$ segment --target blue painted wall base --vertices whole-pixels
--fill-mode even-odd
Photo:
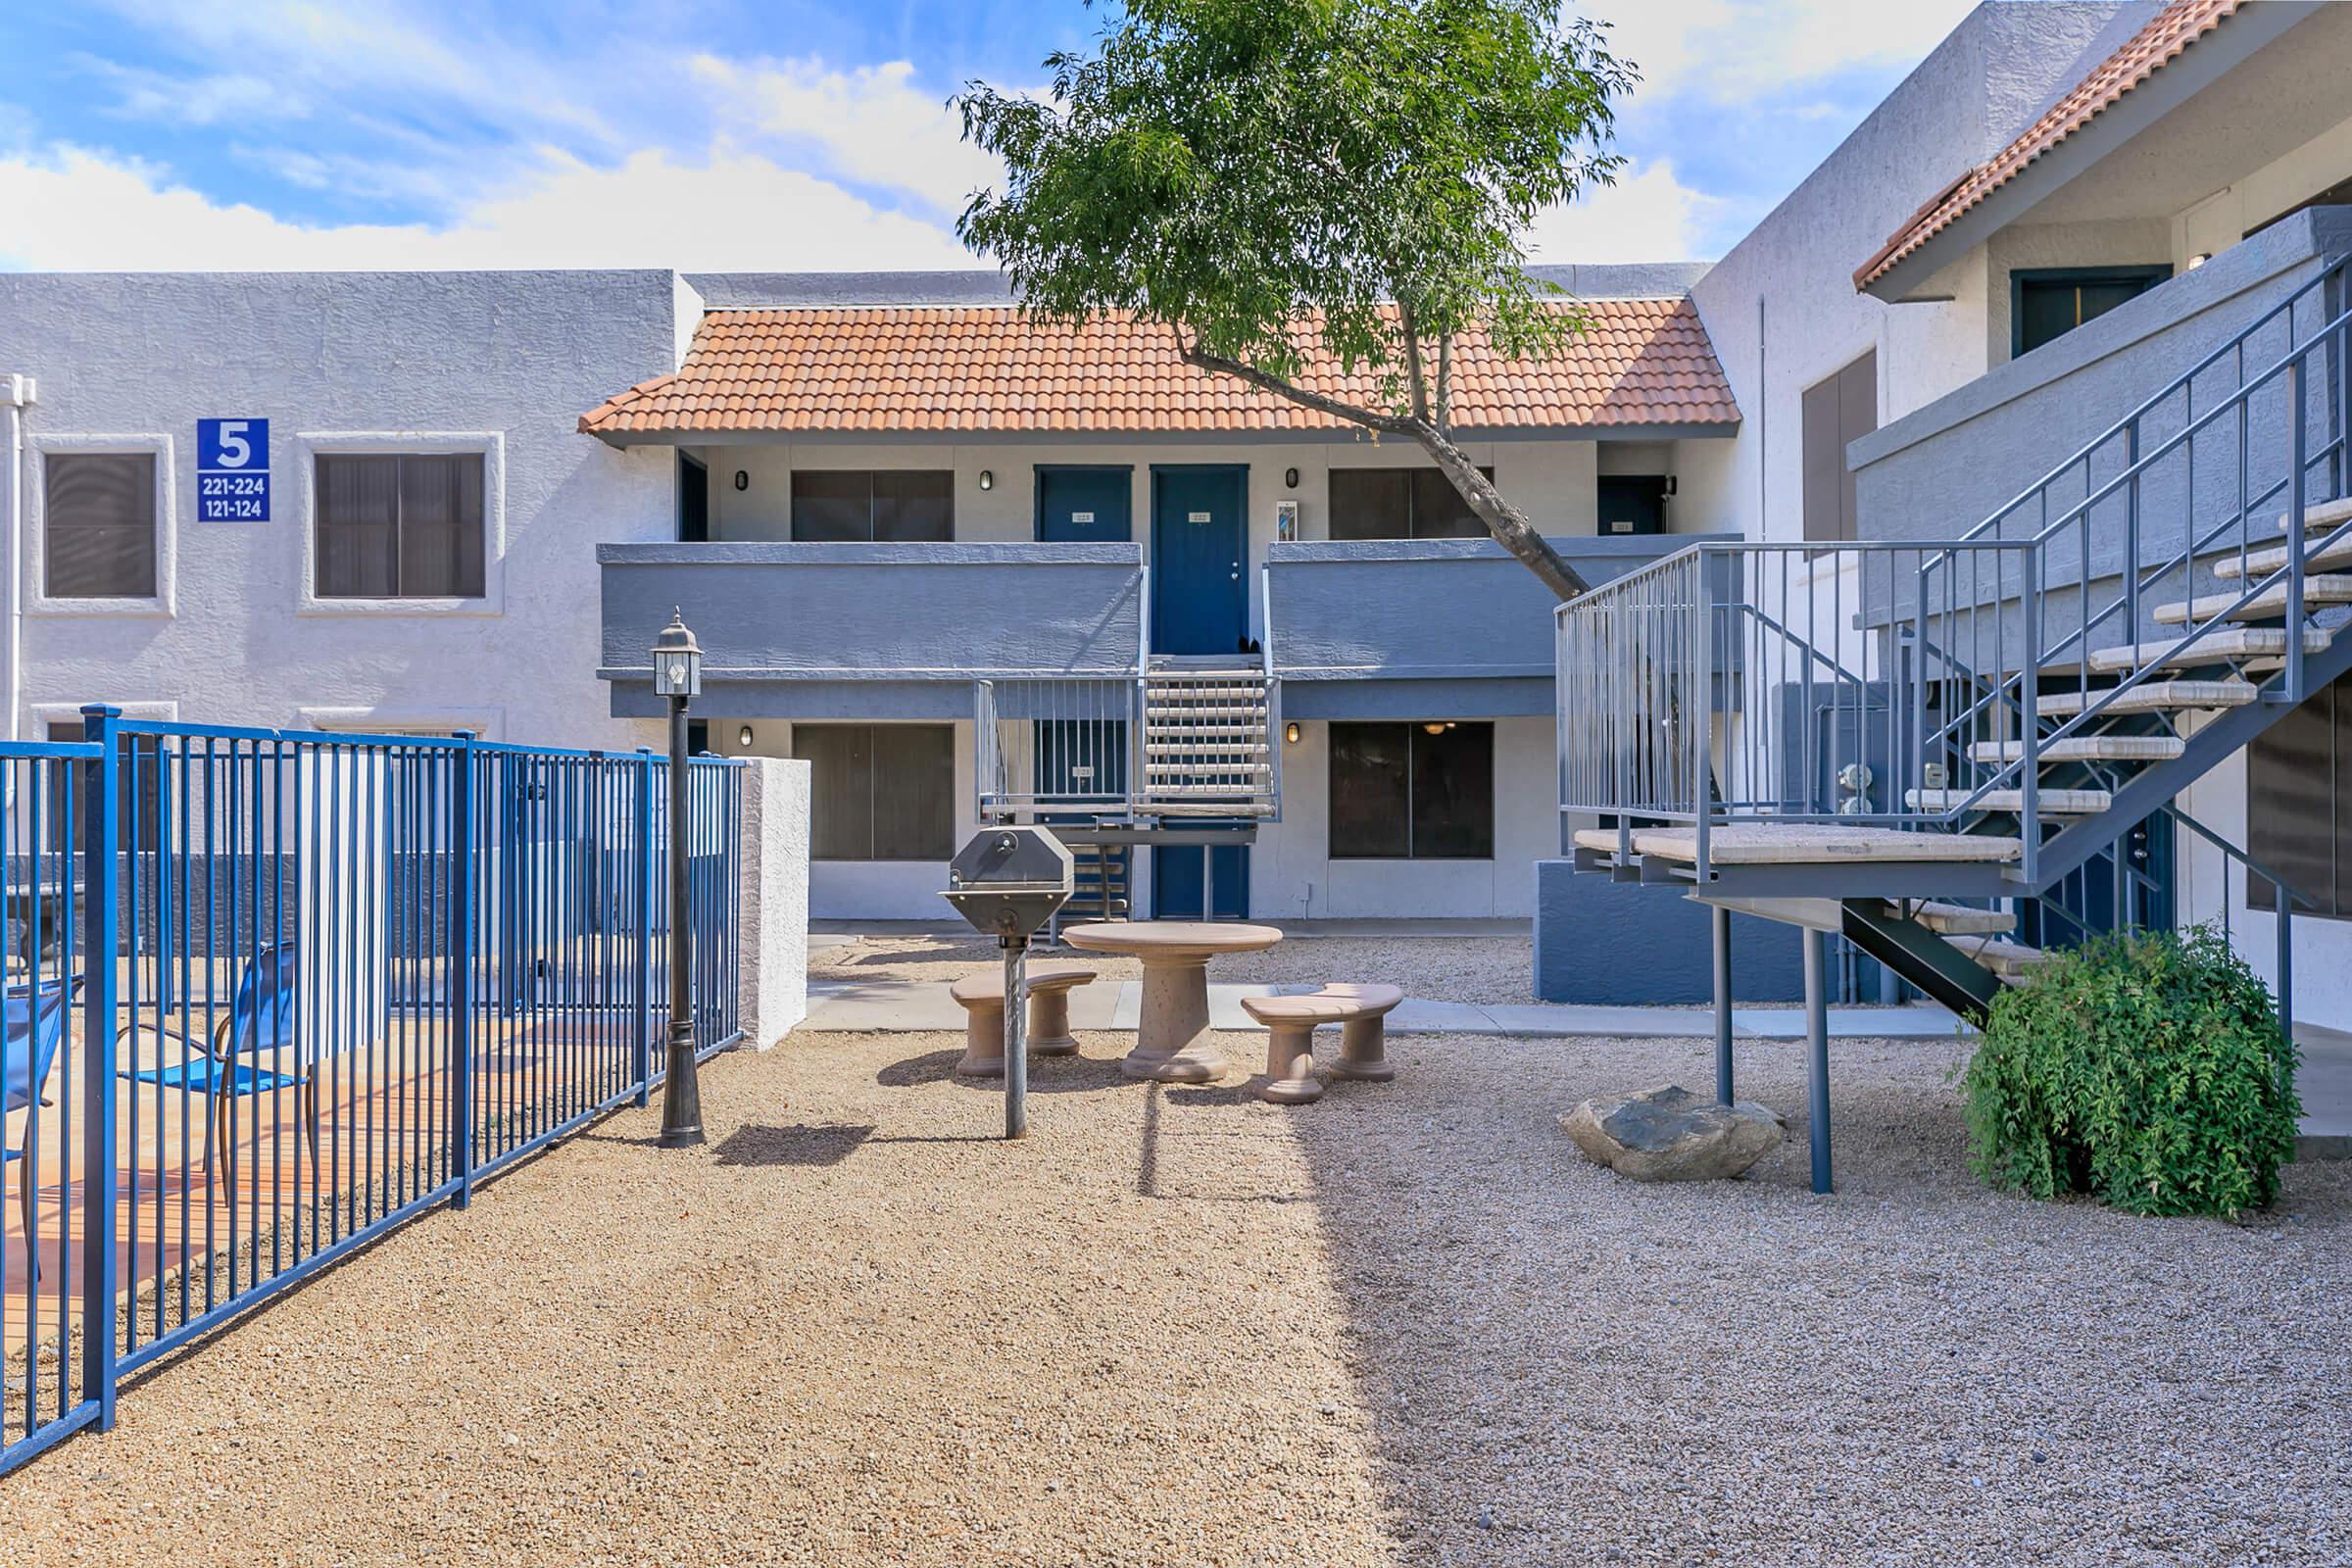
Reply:
[[[1623,1005],[1702,1004],[1712,1002],[1710,910],[1672,886],[1619,883],[1599,874],[1576,874],[1566,858],[1536,861],[1534,939],[1535,994],[1543,1002]],[[1733,918],[1734,1001],[1742,1004],[1801,1001],[1804,996],[1802,953],[1797,927],[1737,913]]]

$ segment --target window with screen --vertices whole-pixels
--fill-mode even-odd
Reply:
[[[1432,721],[1424,723],[1333,722],[1330,726],[1328,855],[1332,859],[1487,859],[1494,856],[1494,725],[1482,721]]]
[[[793,729],[793,755],[811,765],[811,855],[814,859],[862,861],[946,860],[954,855],[954,758],[952,726],[901,724],[796,724]]]
[[[2169,266],[2020,270],[2012,273],[2012,357],[2029,353],[2165,281],[2172,273]]]
[[[1334,468],[1329,471],[1330,538],[1337,540],[1394,540],[1423,538],[1487,538],[1488,530],[1443,472],[1435,468]],[[1492,481],[1494,469],[1487,466],[1479,470]]]
[[[485,596],[486,460],[479,452],[441,454],[320,454],[316,461],[316,596],[322,599],[481,598]]]
[[[1801,402],[1802,484],[1803,536],[1807,541],[1838,542],[1858,538],[1854,479],[1846,465],[1846,446],[1877,428],[1876,350],[1872,350],[1803,392]]]
[[[843,470],[794,469],[791,481],[791,537],[798,542],[949,542],[954,535],[954,474],[948,470]]]
[[[155,453],[50,452],[43,456],[43,592],[51,599],[153,599],[157,597],[157,457]]]
[[[2256,738],[2247,750],[2248,853],[2317,906],[2296,904],[2295,911],[2340,918],[2352,913],[2352,674],[2312,695]],[[2247,902],[2252,908],[2277,908],[2277,888],[2263,877],[2247,875]]]

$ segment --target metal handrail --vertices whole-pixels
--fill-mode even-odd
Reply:
[[[2008,875],[2029,888],[2041,886],[2043,748],[2102,726],[2124,702],[2260,599],[2281,596],[2287,636],[2278,672],[2247,670],[2248,656],[2216,656],[2275,703],[2305,697],[2304,633],[2312,495],[2347,495],[2352,457],[2352,308],[2298,335],[2295,311],[2346,271],[2339,260],[2122,418],[2008,505],[1956,540],[1694,543],[1565,603],[1555,612],[1561,809],[1694,825],[1702,879],[1711,825],[1740,817],[1838,818],[1910,829],[1960,829],[1994,809],[2016,816],[2023,854]],[[2118,512],[2120,586],[2094,593],[2093,521]],[[2197,601],[2195,562],[2231,543],[2243,564],[2234,588]],[[2092,686],[2093,630],[2122,622],[2132,653],[2109,685]],[[2143,599],[2178,572],[2184,612],[2153,638],[2143,626]],[[2117,825],[2064,826],[2053,869],[2071,868]],[[2235,356],[2235,383],[2211,409],[2195,412],[2195,378]],[[2198,483],[2198,458],[2233,436],[2219,475],[2229,496],[2215,521],[2199,524],[2223,485]],[[2077,695],[2047,718],[2046,671],[2071,655]],[[2286,350],[2249,374],[2248,344],[2283,318]],[[2181,405],[2178,427],[2145,442],[2140,421],[2173,400]],[[2287,523],[2275,540],[2252,536],[2253,517],[2284,498]],[[2142,516],[2151,494],[2185,514],[2178,526]],[[2092,465],[2121,436],[2120,470],[2102,480]],[[2246,567],[2274,542],[2284,547],[2279,564],[2259,575]],[[2004,538],[2021,508],[2038,513],[2031,533]],[[2349,519],[2318,537],[2324,551],[2352,536]]]

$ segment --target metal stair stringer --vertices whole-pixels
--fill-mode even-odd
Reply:
[[[1896,918],[1888,914],[1882,899],[1850,899],[1840,902],[1840,932],[1853,946],[1944,1007],[1973,1024],[1982,1025],[2002,986],[1999,977],[1947,938],[1907,917]]]

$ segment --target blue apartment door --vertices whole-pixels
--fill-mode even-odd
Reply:
[[[1179,656],[1233,655],[1241,652],[1247,633],[1244,581],[1246,468],[1236,466],[1170,466],[1152,469],[1152,652]]]
[[[1040,466],[1036,470],[1036,538],[1045,542],[1128,542],[1132,540],[1132,469],[1125,466]]]
[[[1154,847],[1152,854],[1152,901],[1155,919],[1244,919],[1248,911],[1249,850],[1243,845],[1197,846],[1167,845]],[[1213,881],[1211,908],[1203,909],[1204,876]]]

